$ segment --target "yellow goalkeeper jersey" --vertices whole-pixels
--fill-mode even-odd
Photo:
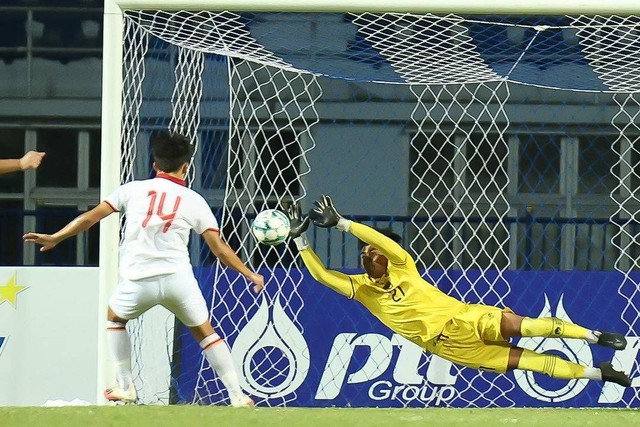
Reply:
[[[361,240],[379,249],[389,259],[387,275],[377,280],[370,277],[366,274],[350,275],[327,269],[314,252],[308,248],[300,252],[306,266],[315,279],[343,295],[360,302],[387,327],[423,348],[427,347],[427,342],[440,334],[448,321],[465,307],[464,303],[444,293],[421,277],[411,256],[399,245],[391,239],[362,224],[352,222],[348,231]]]

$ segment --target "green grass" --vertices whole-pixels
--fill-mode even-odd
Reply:
[[[91,406],[85,407],[42,408],[38,407],[0,407],[0,427],[26,426],[67,427],[88,426],[161,427],[165,426],[228,427],[254,426],[259,427],[324,427],[390,427],[397,426],[408,427],[419,426],[432,427],[449,426],[472,427],[524,426],[567,427],[605,426],[609,427],[640,426],[640,410],[612,409],[460,409],[439,408],[407,409],[323,408],[241,408],[190,406],[134,406],[100,407]]]

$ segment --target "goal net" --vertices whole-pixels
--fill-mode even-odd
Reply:
[[[392,13],[254,13],[227,11],[168,11],[124,10],[124,32],[121,182],[150,177],[149,139],[159,130],[170,129],[188,135],[197,147],[187,183],[209,201],[221,224],[221,235],[241,257],[267,277],[266,292],[255,296],[244,279],[215,261],[197,235],[191,241],[191,255],[201,287],[210,304],[214,327],[229,343],[245,390],[262,406],[452,406],[459,407],[640,405],[638,355],[640,328],[639,246],[640,74],[640,19],[636,16],[522,16]],[[519,372],[501,375],[460,368],[430,355],[387,330],[357,304],[332,293],[310,278],[292,245],[259,246],[249,232],[254,214],[298,199],[307,210],[322,193],[330,194],[341,213],[352,219],[398,232],[426,280],[466,302],[510,307],[528,317],[552,315],[593,328],[615,329],[629,336],[629,350],[615,354],[571,340],[514,340],[514,344],[592,365],[608,359],[636,379],[630,389],[581,381],[558,381]],[[227,404],[227,395],[186,330],[163,311],[156,320],[146,315],[130,325],[135,342],[136,385],[144,402]],[[313,247],[328,267],[349,273],[359,271],[358,241],[333,230],[309,229]]]

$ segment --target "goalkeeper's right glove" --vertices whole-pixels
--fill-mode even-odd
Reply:
[[[315,225],[322,228],[328,228],[335,227],[342,231],[349,231],[351,221],[344,218],[338,213],[330,197],[323,194],[320,199],[314,202],[315,208],[311,210],[309,214],[311,217],[314,224]]]
[[[296,201],[290,204],[285,210],[290,222],[290,228],[289,237],[293,239],[298,249],[301,250],[308,248],[309,246],[308,240],[305,233],[308,228],[310,223],[310,219],[308,216],[303,218],[300,203]]]

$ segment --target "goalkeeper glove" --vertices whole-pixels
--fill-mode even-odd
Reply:
[[[305,233],[308,228],[310,223],[310,219],[308,216],[303,218],[300,203],[298,202],[294,202],[289,204],[289,205],[285,210],[290,222],[290,228],[289,237],[293,239],[298,249],[301,250],[308,248],[309,246],[308,240]]]
[[[329,196],[322,195],[320,199],[314,202],[315,208],[311,210],[309,214],[311,217],[314,224],[319,227],[326,228],[335,227],[342,231],[349,231],[351,221],[345,219],[339,214],[334,206],[332,201]]]

